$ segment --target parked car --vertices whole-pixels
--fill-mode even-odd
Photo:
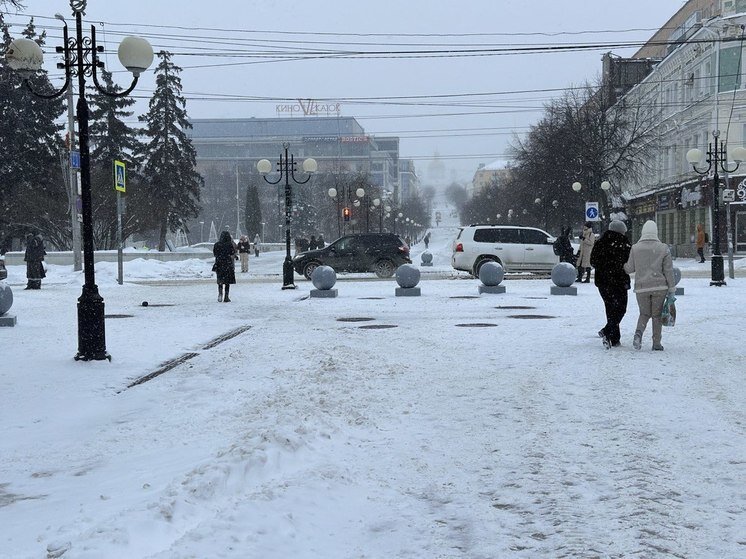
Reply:
[[[554,265],[559,262],[559,257],[553,253],[553,244],[556,239],[541,229],[530,227],[486,224],[488,225],[472,225],[461,228],[453,244],[452,267],[458,270],[470,272],[478,278],[480,268],[485,262],[492,261],[500,263],[506,271],[531,271],[550,272]]]
[[[343,236],[322,249],[311,250],[297,254],[293,260],[293,265],[296,272],[309,279],[314,270],[319,266],[324,265],[332,267],[336,272],[374,272],[379,277],[391,277],[399,266],[406,263],[411,263],[408,245],[397,235],[390,233],[363,233]]]
[[[7,278],[7,270],[5,266],[4,257],[3,255],[0,255],[0,280],[3,280]]]

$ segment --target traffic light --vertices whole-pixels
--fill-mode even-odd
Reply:
[[[347,222],[350,220],[351,211],[349,207],[344,207],[343,209],[343,213],[344,221]]]

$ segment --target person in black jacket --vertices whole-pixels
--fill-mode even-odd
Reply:
[[[242,235],[237,245],[238,252],[241,265],[241,272],[244,273],[248,272],[249,263],[250,243],[246,235]]]
[[[605,306],[607,323],[598,333],[607,348],[620,345],[620,323],[626,313],[628,298],[627,291],[630,287],[630,277],[624,270],[624,265],[627,261],[632,245],[625,235],[627,229],[623,221],[615,220],[609,224],[609,228],[594,245],[591,253],[590,262],[595,269],[595,282]]]
[[[220,236],[219,240],[214,244],[213,251],[215,258],[215,263],[212,269],[217,273],[218,295],[218,302],[230,302],[229,293],[230,285],[236,283],[234,262],[236,257],[236,247],[228,231],[223,231]]]
[[[570,237],[572,229],[569,226],[561,229],[561,233],[556,242],[556,248],[555,252],[559,255],[560,262],[568,262],[575,265],[575,257],[573,248],[571,244]]]
[[[45,275],[43,260],[46,253],[44,246],[43,240],[40,234],[33,235],[29,233],[26,238],[26,248],[24,258],[26,262],[27,287],[24,289],[41,289],[41,282]]]

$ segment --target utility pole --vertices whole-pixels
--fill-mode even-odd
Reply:
[[[239,185],[240,187],[239,178],[239,172],[238,165],[237,163],[235,168],[236,176],[236,214],[237,220],[235,237],[236,239],[241,236],[240,217],[240,208]]]
[[[73,104],[73,87],[71,83],[67,93],[68,121],[69,149],[68,159],[69,195],[71,221],[73,262],[74,271],[80,271],[82,267],[81,241],[80,234],[80,227],[78,219],[78,178],[77,171],[73,166],[69,156],[75,149],[75,120]]]

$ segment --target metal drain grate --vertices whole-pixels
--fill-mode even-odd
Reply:
[[[529,310],[537,308],[532,306],[512,305],[514,306],[498,306],[494,307],[495,309],[510,310]]]
[[[545,315],[522,314],[517,315],[508,315],[508,318],[521,319],[551,319],[556,318],[555,316]]]
[[[476,296],[451,296],[450,299],[480,299],[480,297]]]
[[[118,319],[127,318],[131,318],[135,315],[123,314],[108,314],[103,317],[106,319]]]
[[[399,327],[396,325],[377,324],[373,325],[365,325],[358,327],[361,329],[388,329],[395,328]]]
[[[372,321],[376,319],[368,317],[343,317],[341,318],[337,318],[336,320],[340,322],[350,322],[348,323],[363,322]]]
[[[385,298],[383,297],[360,297],[359,300],[382,300]]]
[[[454,326],[461,327],[479,328],[486,327],[494,327],[498,325],[491,323],[465,323],[463,324],[457,324]]]

